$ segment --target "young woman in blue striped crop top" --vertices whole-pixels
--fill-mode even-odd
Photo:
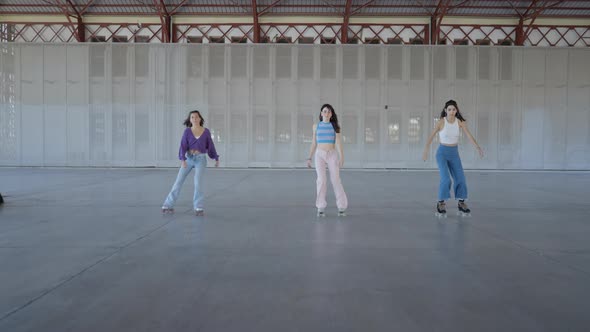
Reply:
[[[465,202],[467,198],[467,186],[461,161],[458,151],[458,143],[461,129],[477,149],[481,158],[483,156],[483,152],[468,129],[465,120],[461,114],[457,103],[453,100],[448,100],[434,129],[428,139],[423,154],[423,160],[426,162],[431,143],[437,133],[439,134],[440,145],[437,150],[436,157],[440,176],[440,180],[436,216],[446,216],[446,207],[445,200],[450,199],[451,177],[453,181],[455,199],[459,200],[458,204],[459,214],[468,215],[470,211]]]
[[[329,104],[325,104],[320,108],[319,123],[313,125],[312,144],[310,150],[310,155],[307,161],[307,165],[310,169],[313,156],[315,156],[315,165],[317,176],[316,186],[317,192],[316,204],[317,210],[317,215],[321,217],[325,215],[324,211],[327,205],[326,198],[327,184],[326,171],[326,167],[329,169],[331,182],[334,190],[339,216],[345,216],[348,204],[347,197],[342,185],[339,173],[344,161],[340,130],[337,117],[333,107]]]
[[[195,169],[194,184],[193,207],[198,217],[204,215],[203,205],[204,195],[202,191],[202,175],[207,165],[207,154],[210,158],[215,160],[215,167],[219,167],[219,156],[216,151],[210,131],[207,128],[203,127],[204,121],[199,111],[195,111],[190,112],[187,118],[184,122],[185,128],[181,141],[178,156],[181,161],[181,165],[175,182],[162,207],[163,213],[173,213],[173,208],[180,193],[181,188],[186,178],[193,168]]]

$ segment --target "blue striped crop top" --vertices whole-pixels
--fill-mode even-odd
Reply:
[[[318,123],[316,130],[316,142],[319,143],[324,143],[335,144],[336,133],[331,122],[326,123],[322,121]]]

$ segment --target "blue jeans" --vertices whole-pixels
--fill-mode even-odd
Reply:
[[[458,146],[448,146],[440,145],[436,153],[436,158],[440,174],[440,182],[438,196],[439,201],[450,199],[451,180],[451,176],[454,184],[454,191],[455,199],[463,200],[467,198],[467,189],[465,177],[461,161],[458,150]]]
[[[195,168],[194,185],[193,206],[195,210],[199,209],[199,210],[203,209],[203,202],[204,196],[202,190],[202,175],[207,163],[207,154],[203,153],[194,155],[187,153],[186,156],[187,168],[180,167],[176,180],[162,207],[173,208],[179,195],[182,186],[186,178],[194,167]]]

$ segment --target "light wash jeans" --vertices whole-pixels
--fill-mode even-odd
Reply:
[[[204,196],[202,190],[202,174],[207,165],[207,154],[205,153],[194,155],[187,153],[186,156],[187,168],[180,167],[176,180],[163,205],[166,208],[173,208],[178,198],[182,186],[186,178],[194,167],[195,168],[194,183],[193,208],[196,210],[203,210],[203,202]]]
[[[464,172],[458,150],[458,146],[448,146],[440,145],[436,153],[436,158],[440,174],[440,182],[438,196],[439,201],[450,199],[451,177],[452,177],[454,185],[454,191],[455,199],[463,200],[467,198],[467,187]]]

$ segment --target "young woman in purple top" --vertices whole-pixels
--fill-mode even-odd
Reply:
[[[181,139],[179,154],[179,158],[181,161],[181,166],[175,182],[162,207],[162,213],[171,213],[175,210],[173,208],[178,197],[182,186],[186,178],[193,168],[195,167],[193,206],[197,216],[204,216],[203,203],[204,196],[202,190],[202,174],[207,165],[207,153],[210,158],[215,160],[215,167],[219,167],[219,156],[216,151],[210,132],[207,128],[203,127],[204,121],[199,111],[194,110],[190,112],[187,118],[184,122],[186,128]]]

